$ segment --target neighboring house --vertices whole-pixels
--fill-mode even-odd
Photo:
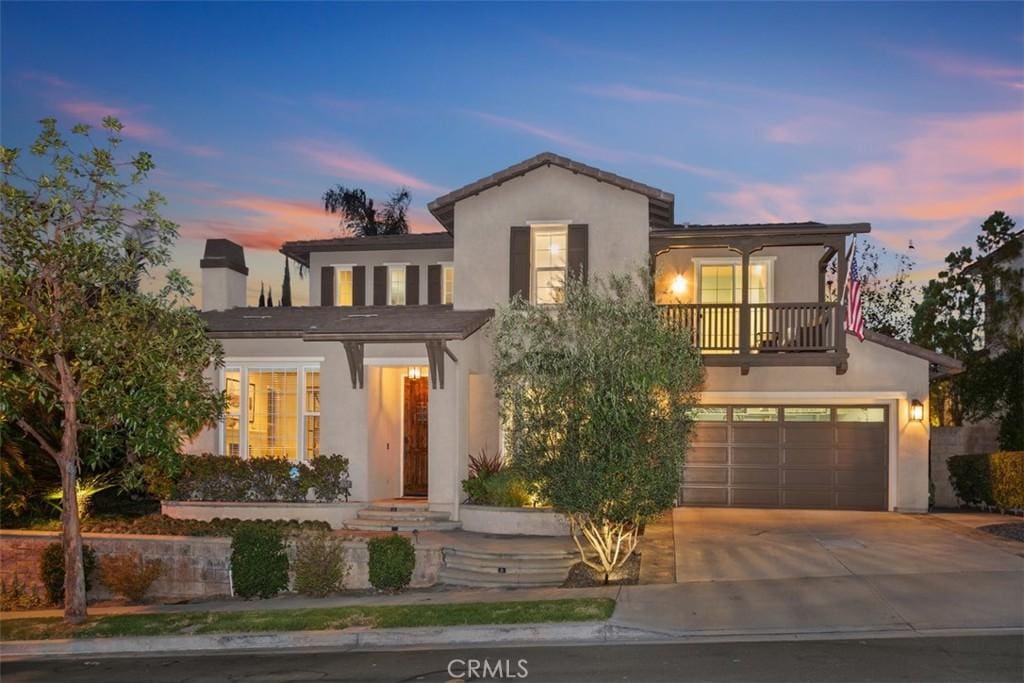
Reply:
[[[244,256],[241,247],[225,240],[209,240],[203,263],[203,307],[210,334],[223,342],[227,362],[215,379],[231,396],[229,413],[222,426],[199,435],[190,450],[256,457],[312,458],[319,453],[341,453],[351,459],[352,499],[366,501],[404,496],[426,496],[432,509],[458,517],[469,453],[501,449],[501,433],[489,361],[488,320],[516,292],[539,304],[558,301],[558,285],[569,272],[589,276],[630,271],[654,259],[656,299],[670,321],[691,326],[707,367],[706,385],[680,492],[680,504],[925,511],[928,504],[928,420],[912,417],[912,403],[927,404],[930,369],[958,367],[951,358],[870,332],[863,343],[843,332],[844,305],[827,299],[826,273],[834,260],[842,292],[848,237],[871,230],[868,224],[675,225],[673,194],[546,152],[435,199],[429,206],[444,233],[286,242],[280,251],[309,269],[310,307],[246,308]]]
[[[980,258],[965,268],[964,272],[973,275],[983,272],[982,267],[990,264],[1005,277],[1016,279],[1017,287],[1024,289],[1024,231],[1018,231],[1011,239],[994,251]],[[1014,337],[1024,337],[1024,316],[1018,316],[994,322],[987,315],[984,333],[984,342],[986,346],[992,346],[992,341]],[[985,309],[990,311],[998,301],[1005,301],[1011,288],[998,275],[993,277],[991,282],[983,281]]]

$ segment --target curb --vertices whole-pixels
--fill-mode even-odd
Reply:
[[[125,637],[0,642],[1,660],[94,655],[107,656],[155,656],[179,654],[225,654],[250,651],[331,649],[352,651],[397,650],[412,648],[450,649],[454,646],[508,647],[513,646],[575,645],[722,642],[796,641],[933,637],[1024,635],[1024,629],[1018,627],[957,629],[893,629],[889,628],[836,631],[819,630],[655,631],[607,622],[568,622],[555,624],[530,624],[499,626],[466,626],[381,629],[355,628],[345,630],[176,636]]]

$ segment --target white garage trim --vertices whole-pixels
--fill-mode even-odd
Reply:
[[[786,404],[808,404],[817,403],[834,405],[853,404],[875,404],[889,406],[888,464],[889,472],[887,509],[891,512],[896,510],[899,497],[899,429],[906,421],[909,414],[907,408],[908,392],[868,392],[860,391],[838,392],[805,391],[777,392],[716,391],[701,392],[699,399],[701,404],[739,405],[763,403]]]

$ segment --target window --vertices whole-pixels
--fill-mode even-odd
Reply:
[[[694,261],[698,268],[699,302],[707,304],[720,303],[740,303],[742,299],[742,281],[741,258],[695,258]],[[751,258],[748,285],[748,303],[771,303],[772,295],[773,257]]]
[[[773,422],[778,420],[778,409],[773,407],[738,407],[733,409],[733,418],[734,422]]]
[[[406,301],[406,269],[404,265],[399,265],[395,266],[388,266],[388,305],[394,306],[405,305]]]
[[[336,268],[336,306],[353,306],[353,272],[351,266],[340,266]]]
[[[727,421],[727,407],[700,407],[695,410],[694,420],[698,422],[723,422]]]
[[[788,407],[784,409],[784,420],[788,422],[831,422],[831,409],[826,407]]]
[[[320,374],[318,369],[305,369],[305,386],[304,413],[303,421],[305,432],[305,457],[307,461],[320,455]]]
[[[454,298],[454,266],[450,265],[442,265],[442,304],[453,304]]]
[[[885,421],[885,409],[881,407],[854,407],[846,408],[836,407],[836,418],[838,422],[880,423]]]
[[[533,298],[536,304],[556,304],[562,302],[567,266],[567,234],[568,230],[566,225],[542,225],[533,227],[532,236]]]
[[[320,452],[320,432],[319,367],[229,366],[224,371],[224,389],[227,395],[228,405],[222,425],[222,452],[228,455],[252,458],[279,458],[294,461],[315,457]]]

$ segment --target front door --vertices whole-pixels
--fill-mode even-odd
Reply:
[[[426,496],[428,492],[428,379],[404,377],[404,442],[403,465],[403,496]]]

